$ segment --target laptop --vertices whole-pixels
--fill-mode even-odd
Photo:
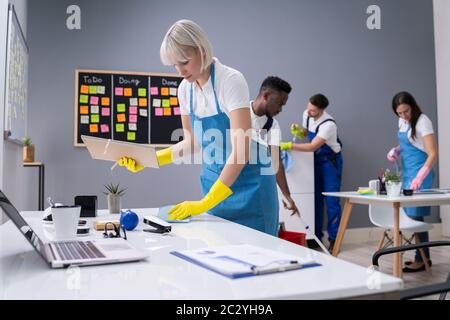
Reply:
[[[62,268],[74,265],[81,266],[107,264],[128,262],[142,260],[150,256],[145,252],[137,249],[130,245],[128,241],[122,238],[117,238],[65,241],[53,241],[46,243],[43,242],[11,203],[0,189],[0,206],[6,214],[44,260],[48,263],[51,268]]]

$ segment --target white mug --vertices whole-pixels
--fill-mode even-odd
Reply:
[[[67,206],[51,207],[52,219],[54,224],[55,232],[55,239],[60,240],[64,240],[73,239],[77,237],[77,229],[80,216],[81,209],[81,205],[76,205],[72,206]]]

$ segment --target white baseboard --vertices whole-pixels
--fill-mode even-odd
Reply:
[[[384,229],[377,227],[370,227],[368,228],[359,228],[347,229],[343,240],[343,244],[359,243],[364,242],[375,242],[379,240]],[[429,232],[429,236],[430,240],[440,240],[443,238],[442,233],[442,227],[441,223],[434,223],[433,228]],[[405,232],[405,234],[407,237],[412,233]]]

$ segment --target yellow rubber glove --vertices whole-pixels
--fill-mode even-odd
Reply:
[[[182,220],[190,216],[194,216],[199,215],[211,209],[223,201],[227,198],[233,193],[231,189],[218,179],[211,188],[204,198],[199,201],[186,201],[175,206],[168,211],[169,216],[168,219],[171,220]]]
[[[291,134],[301,140],[302,139],[305,137],[304,131],[300,126],[300,125],[295,123],[291,125]]]
[[[134,159],[126,157],[123,157],[118,160],[118,165],[121,166],[125,166],[127,169],[128,170],[134,173],[141,171],[144,167],[142,165],[136,164],[136,162]]]
[[[170,164],[173,162],[173,155],[171,147],[157,151],[156,153],[159,166],[162,166]]]
[[[281,151],[284,151],[291,150],[293,146],[293,143],[291,142],[281,142],[280,147]]]

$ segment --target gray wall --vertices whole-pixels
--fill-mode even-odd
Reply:
[[[110,174],[110,163],[91,160],[86,150],[72,147],[73,134],[74,68],[87,68],[158,72],[174,72],[173,68],[162,66],[159,57],[159,46],[167,28],[176,20],[186,18],[194,20],[206,30],[215,50],[215,54],[222,62],[243,72],[249,84],[252,96],[256,95],[260,83],[265,76],[275,74],[288,80],[294,88],[287,106],[279,117],[284,136],[288,137],[288,128],[292,121],[300,121],[308,96],[318,92],[326,94],[331,100],[330,113],[334,115],[339,125],[339,133],[344,144],[344,177],[343,190],[353,190],[377,175],[380,168],[391,166],[385,159],[386,152],[397,143],[396,136],[397,119],[390,109],[390,99],[399,90],[409,90],[414,94],[425,112],[436,125],[436,108],[432,2],[420,0],[375,1],[357,0],[336,1],[328,0],[286,0],[282,1],[254,0],[207,1],[193,0],[135,1],[101,0],[77,1],[41,0],[29,2],[28,38],[31,50],[30,75],[30,133],[37,146],[39,157],[46,165],[46,194],[58,201],[71,202],[76,194],[98,194],[100,207],[106,207],[101,185],[111,181],[118,182],[129,188],[124,200],[124,206],[142,207],[157,206],[200,197],[198,182],[199,166],[172,166],[157,170],[146,170],[140,174],[131,174],[120,168]],[[66,7],[71,4],[79,4],[82,11],[82,31],[70,31],[65,28]],[[382,30],[370,32],[366,27],[366,8],[372,4],[379,4],[382,10]],[[370,226],[366,207],[357,207],[350,222],[351,227]]]

